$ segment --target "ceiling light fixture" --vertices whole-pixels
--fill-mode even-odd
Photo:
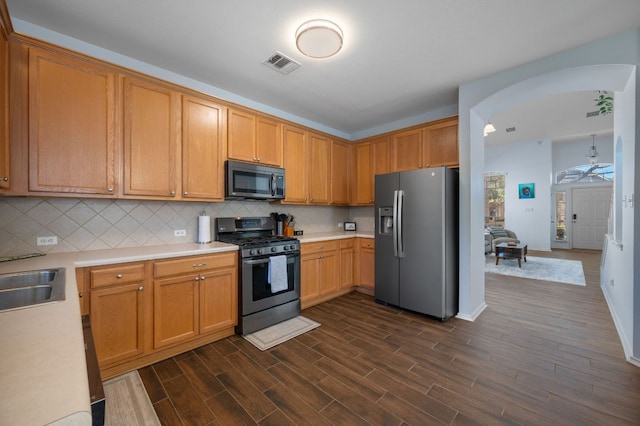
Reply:
[[[493,123],[489,122],[485,125],[484,130],[484,136],[486,137],[487,135],[496,131],[496,128],[491,124]]]
[[[327,20],[318,19],[308,21],[302,24],[296,31],[296,44],[298,49],[305,55],[314,58],[326,58],[335,55],[341,48],[343,44],[343,33],[339,26],[332,22]]]
[[[599,155],[595,145],[595,134],[592,134],[592,145],[589,150],[586,156],[589,160],[591,164],[597,164]]]

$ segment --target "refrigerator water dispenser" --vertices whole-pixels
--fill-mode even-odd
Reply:
[[[393,207],[380,207],[378,216],[379,224],[378,228],[380,234],[393,234]]]

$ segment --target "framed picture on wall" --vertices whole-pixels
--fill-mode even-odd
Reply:
[[[521,199],[531,199],[535,198],[535,184],[533,183],[524,183],[518,185],[518,191],[520,200]]]

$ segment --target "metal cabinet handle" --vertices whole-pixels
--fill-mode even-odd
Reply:
[[[122,274],[118,274],[117,273],[116,278],[119,279],[123,278],[123,275]]]
[[[9,180],[8,177],[4,177],[1,179],[5,182],[7,182]]]
[[[110,187],[108,188],[107,189],[108,192],[113,192],[114,190],[114,188],[112,187]]]
[[[204,275],[203,277],[202,275],[200,278],[201,281],[204,281],[205,279]]]
[[[79,292],[78,296],[81,298],[83,297],[83,292]]]
[[[173,196],[175,196],[176,192],[174,191],[170,191],[170,195]]]
[[[199,278],[198,276],[194,278],[195,281],[199,281],[200,280],[200,276]]]
[[[188,192],[185,191],[183,194],[184,196],[188,196]]]
[[[141,285],[138,289],[138,291],[143,291],[144,289],[143,285],[142,287]]]

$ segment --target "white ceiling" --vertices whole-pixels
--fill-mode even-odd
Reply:
[[[458,87],[462,84],[629,29],[640,27],[640,0],[400,0],[334,0],[312,1],[288,0],[269,1],[261,0],[222,1],[204,0],[6,0],[15,27],[23,21],[162,68],[232,93],[264,106],[263,110],[287,117],[299,117],[344,137],[362,137],[371,129],[456,105],[458,97]],[[330,19],[343,27],[345,47],[334,57],[322,60],[306,58],[295,49],[294,33],[300,24],[312,18]],[[285,76],[262,64],[276,49],[302,63],[300,68]],[[549,108],[548,101],[543,108],[556,120],[568,111],[563,107]],[[514,119],[508,111],[493,124],[510,126]],[[519,120],[515,125],[524,132],[527,125]],[[531,122],[540,114],[527,112]],[[580,108],[579,115],[591,108],[587,105]],[[541,123],[532,126],[540,130]]]

